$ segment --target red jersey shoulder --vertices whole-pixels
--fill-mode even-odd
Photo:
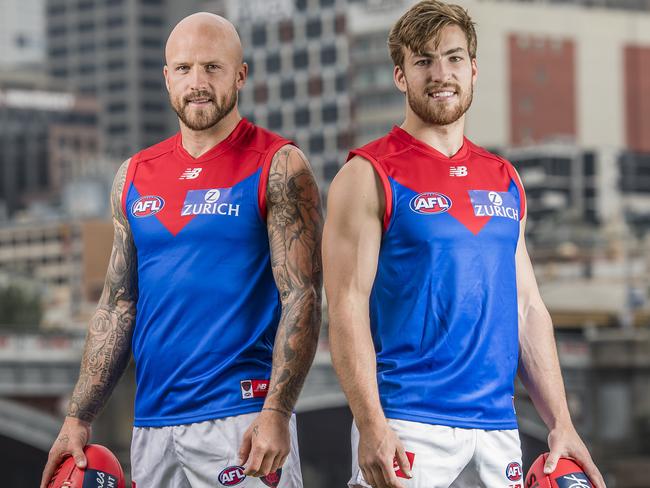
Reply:
[[[366,158],[370,157],[376,161],[380,161],[389,157],[407,150],[411,148],[411,145],[399,138],[394,136],[391,132],[384,136],[374,140],[358,148],[352,150],[348,156],[348,161],[353,157],[357,155]]]
[[[179,134],[175,134],[167,139],[142,150],[134,155],[131,159],[137,163],[140,162],[152,160],[169,153],[173,151],[175,145]]]
[[[293,144],[293,143],[280,135],[263,128],[254,124],[250,123],[250,127],[243,135],[233,142],[233,146],[247,150],[254,150],[261,153],[265,153],[269,148],[282,142],[286,144]]]

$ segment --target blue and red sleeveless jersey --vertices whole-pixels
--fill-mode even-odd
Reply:
[[[509,429],[517,427],[513,403],[514,383],[518,362],[518,325],[515,253],[525,206],[524,193],[513,167],[506,161],[465,140],[457,154],[449,158],[396,126],[388,135],[352,152],[368,160],[379,175],[386,197],[386,210],[377,272],[370,299],[370,322],[377,359],[377,376],[381,401],[386,417],[462,428]]]
[[[132,347],[136,365],[135,425],[141,427],[185,424],[261,410],[271,370],[272,350],[281,310],[278,291],[272,274],[265,216],[265,194],[271,160],[277,150],[289,142],[243,119],[226,139],[198,158],[193,158],[183,148],[180,134],[136,154],[130,161],[122,201],[137,250],[139,295]]]

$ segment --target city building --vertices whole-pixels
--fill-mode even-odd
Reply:
[[[176,2],[161,0],[46,0],[48,58],[48,71],[51,77],[70,89],[96,98],[99,106],[98,121],[100,136],[99,153],[108,157],[123,160],[139,150],[163,140],[178,130],[176,116],[170,108],[162,74],[164,63],[164,44],[172,26],[185,15],[196,10],[198,1]]]
[[[20,69],[41,70],[45,59],[45,33],[44,0],[1,0],[0,5],[0,51],[2,55],[0,62],[0,70],[14,71]]]
[[[44,306],[45,312],[42,325],[46,327],[68,327],[78,324],[83,324],[94,308],[101,294],[111,249],[113,229],[109,220],[73,220],[55,219],[51,220],[16,222],[0,225],[0,271],[16,277],[23,276],[35,279],[44,287]]]
[[[0,218],[6,218],[36,202],[52,202],[57,199],[65,183],[96,172],[94,161],[98,160],[97,106],[93,98],[50,89],[39,77],[32,83],[28,77],[2,76],[0,78],[0,175]]]

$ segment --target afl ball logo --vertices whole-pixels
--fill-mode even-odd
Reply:
[[[132,204],[131,211],[132,215],[137,218],[147,217],[156,214],[164,207],[165,203],[161,197],[152,195],[141,197]]]
[[[218,478],[220,484],[224,486],[233,486],[237,485],[241,483],[245,480],[246,476],[242,467],[240,466],[229,466],[220,472]]]
[[[446,212],[452,207],[452,202],[450,198],[443,194],[435,192],[425,192],[417,195],[411,199],[410,204],[411,211],[421,214],[437,214]]]
[[[506,477],[511,481],[517,481],[521,479],[523,474],[521,464],[517,462],[511,462],[506,469]]]

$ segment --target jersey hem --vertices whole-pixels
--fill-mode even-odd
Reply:
[[[472,420],[443,416],[406,413],[390,409],[384,409],[385,417],[400,420],[413,421],[415,422],[452,427],[471,429],[494,430],[506,430],[517,429],[518,425],[516,419],[512,420],[492,421],[488,420]]]
[[[201,414],[158,418],[154,417],[146,418],[135,418],[133,423],[134,427],[165,427],[188,424],[195,423],[251,413],[262,411],[263,403],[256,403],[245,408],[240,406]]]

